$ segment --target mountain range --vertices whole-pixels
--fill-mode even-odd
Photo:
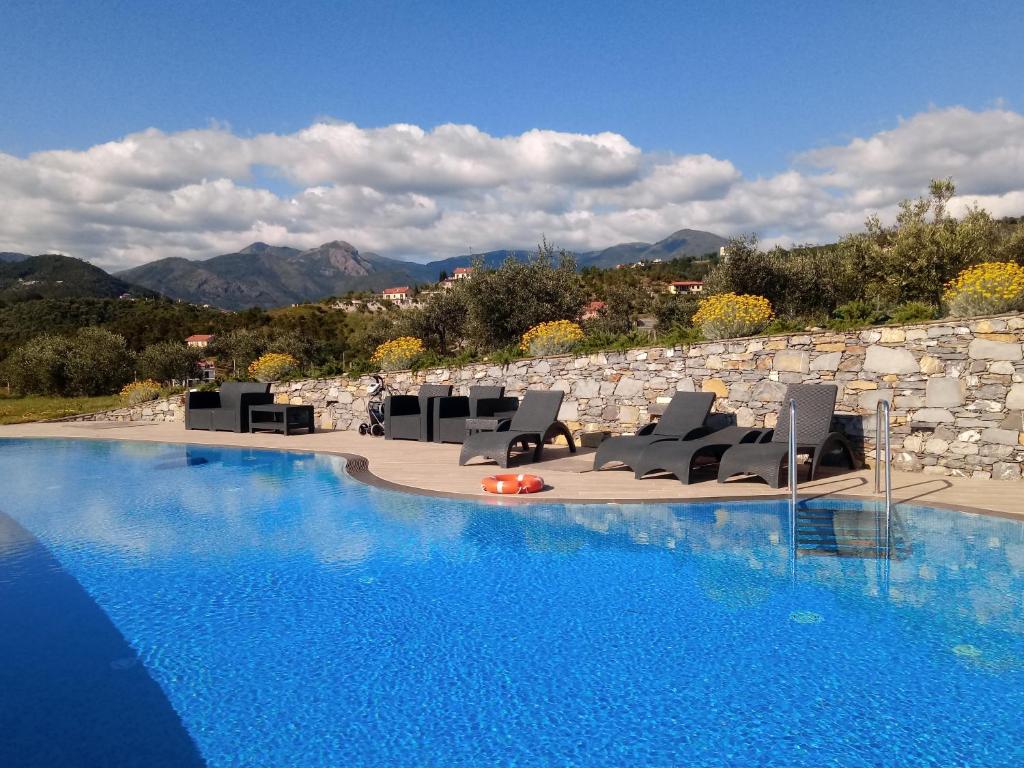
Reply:
[[[488,266],[499,266],[506,258],[527,259],[534,251],[525,249],[498,250],[432,261],[424,264],[388,258],[369,252],[360,252],[345,241],[333,241],[308,250],[254,243],[238,252],[200,260],[165,258],[117,273],[120,279],[158,292],[171,298],[229,309],[240,309],[252,306],[270,307],[306,302],[359,290],[380,290],[386,287],[436,282],[443,271],[450,275],[458,267],[465,267],[480,259]],[[579,267],[611,268],[617,264],[656,259],[691,258],[715,252],[729,241],[713,233],[683,229],[655,243],[626,243],[601,250],[576,254]]]
[[[116,298],[127,293],[140,297],[154,297],[158,294],[146,288],[131,284],[89,263],[76,258],[60,255],[23,256],[19,254],[3,254],[3,256],[16,255],[22,258],[15,259],[0,258],[0,301],[21,301],[43,298],[52,299],[75,298]]]
[[[378,291],[386,287],[433,283],[442,275],[478,261],[495,268],[508,258],[526,260],[535,250],[521,249],[498,250],[420,263],[389,258],[368,252],[361,252],[347,242],[333,241],[308,250],[256,242],[237,252],[200,260],[167,257],[112,275],[85,261],[62,255],[31,256],[13,252],[0,252],[0,300],[15,301],[35,298],[114,297],[129,293],[135,296],[159,296],[232,310],[258,306],[267,308],[307,302],[360,290]],[[610,268],[618,264],[657,259],[692,258],[715,252],[728,240],[706,231],[683,229],[655,243],[634,242],[577,254],[578,267]]]

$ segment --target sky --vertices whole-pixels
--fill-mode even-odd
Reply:
[[[633,240],[654,241],[684,226],[732,235],[756,232],[768,243],[823,242],[859,228],[872,212],[891,218],[899,198],[921,194],[930,178],[953,176],[962,206],[977,201],[997,215],[1024,215],[1024,8],[1021,2],[779,2],[366,2],[61,2],[2,0],[0,15],[0,250],[66,252],[115,270],[165,256],[201,258],[238,249],[255,240],[308,247],[336,238],[384,255],[422,260],[499,247],[528,247],[542,238],[580,251]]]

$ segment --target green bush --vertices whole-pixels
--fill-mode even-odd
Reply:
[[[834,330],[848,330],[882,323],[888,320],[888,315],[872,303],[860,300],[854,300],[846,303],[836,308],[828,324]]]
[[[136,366],[138,375],[164,383],[197,378],[199,373],[198,361],[204,356],[202,350],[190,347],[181,342],[165,341],[148,346],[139,355]]]
[[[936,306],[922,302],[907,302],[896,307],[891,314],[891,321],[900,325],[909,324],[922,323],[934,320],[939,317],[939,310]]]

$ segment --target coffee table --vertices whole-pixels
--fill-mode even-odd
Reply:
[[[311,434],[315,432],[313,406],[309,405],[269,404],[265,405],[249,405],[249,432],[268,431],[279,432],[287,436],[297,429],[304,429]]]

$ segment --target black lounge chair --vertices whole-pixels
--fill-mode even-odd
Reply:
[[[517,410],[519,403],[517,397],[504,397],[504,386],[470,386],[468,396],[439,397],[433,400],[433,441],[441,443],[463,443],[466,436],[466,420],[472,418],[493,418],[501,416],[508,418]]]
[[[540,460],[544,443],[559,435],[565,437],[571,453],[575,453],[576,449],[572,434],[565,424],[556,419],[565,393],[558,391],[527,390],[515,414],[511,419],[500,424],[497,431],[476,433],[466,438],[460,455],[459,464],[464,465],[469,459],[480,456],[493,460],[503,468],[508,467],[513,448],[518,447],[525,451],[534,446],[532,461]]]
[[[432,439],[432,422],[431,418],[433,399],[451,395],[452,385],[425,384],[421,386],[416,395],[389,395],[384,401],[384,417],[385,439],[403,439],[428,441]]]
[[[188,391],[186,398],[185,427],[190,430],[197,430],[247,432],[249,427],[249,406],[274,404],[274,396],[270,392],[270,384],[247,382],[224,382],[218,391]]]
[[[648,445],[642,452],[633,466],[636,478],[640,479],[652,472],[661,471],[674,475],[683,485],[692,482],[692,473],[701,466],[720,461],[722,455],[735,445],[754,443],[771,438],[772,434],[771,430],[731,426],[706,435],[688,440],[664,440]]]
[[[635,463],[648,446],[666,440],[687,440],[707,434],[710,430],[705,424],[715,397],[715,393],[693,392],[677,392],[673,396],[662,417],[655,423],[645,425],[636,434],[611,437],[601,442],[595,455],[593,469],[598,470],[611,462],[620,462],[627,467],[635,469]]]
[[[838,387],[833,385],[796,384],[788,387],[779,414],[776,427],[770,441],[753,444],[737,445],[726,451],[719,462],[718,482],[723,483],[734,475],[743,474],[761,477],[773,488],[782,487],[781,476],[784,465],[796,457],[788,457],[789,419],[789,403],[795,399],[797,408],[796,439],[798,453],[809,454],[811,458],[809,479],[814,480],[821,460],[831,452],[837,452],[847,457],[851,470],[857,467],[852,448],[844,435],[831,430]]]

